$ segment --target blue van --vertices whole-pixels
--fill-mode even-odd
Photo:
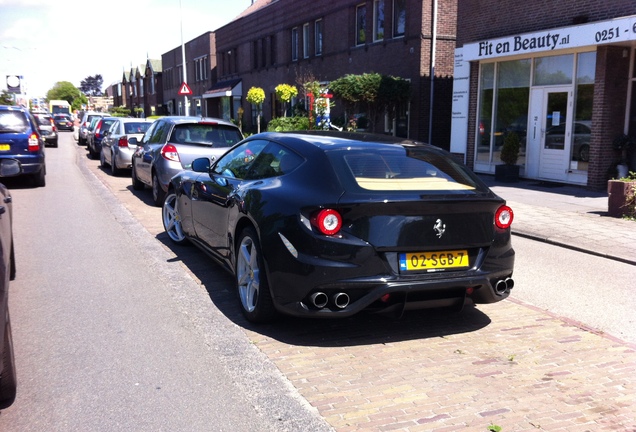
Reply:
[[[37,123],[32,114],[24,107],[0,105],[0,177],[27,176],[32,179],[36,187],[41,187],[45,186],[46,167],[45,162],[45,142],[38,128]]]

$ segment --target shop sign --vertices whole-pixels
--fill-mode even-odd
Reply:
[[[636,16],[630,16],[611,20],[524,34],[508,36],[491,40],[486,40],[464,45],[464,60],[469,61],[540,52],[551,51],[557,49],[567,49],[630,41],[636,41]]]

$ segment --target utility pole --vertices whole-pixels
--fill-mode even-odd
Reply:
[[[183,39],[183,21],[181,4],[181,0],[179,0],[180,8],[180,15],[181,37],[182,58],[183,76],[183,82],[187,84],[186,56],[185,47]],[[186,116],[190,114],[188,96],[184,94],[184,113]]]

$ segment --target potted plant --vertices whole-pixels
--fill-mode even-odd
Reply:
[[[625,176],[617,179],[612,179],[608,181],[608,214],[612,217],[621,217],[636,218],[636,172],[632,171]]]
[[[514,132],[510,132],[505,135],[504,142],[501,149],[500,158],[503,163],[495,166],[495,180],[506,182],[516,182],[519,178],[519,165],[516,164],[519,156],[520,144],[519,136]]]
[[[629,168],[628,157],[631,151],[636,148],[636,138],[625,134],[622,134],[615,138],[613,142],[613,146],[616,151],[621,153],[620,160],[616,167],[616,178],[622,178],[627,177]],[[636,167],[631,167],[635,169]]]

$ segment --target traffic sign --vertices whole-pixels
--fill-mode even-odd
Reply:
[[[192,92],[190,88],[186,82],[183,82],[181,85],[178,95],[184,96],[187,95],[192,95]]]

